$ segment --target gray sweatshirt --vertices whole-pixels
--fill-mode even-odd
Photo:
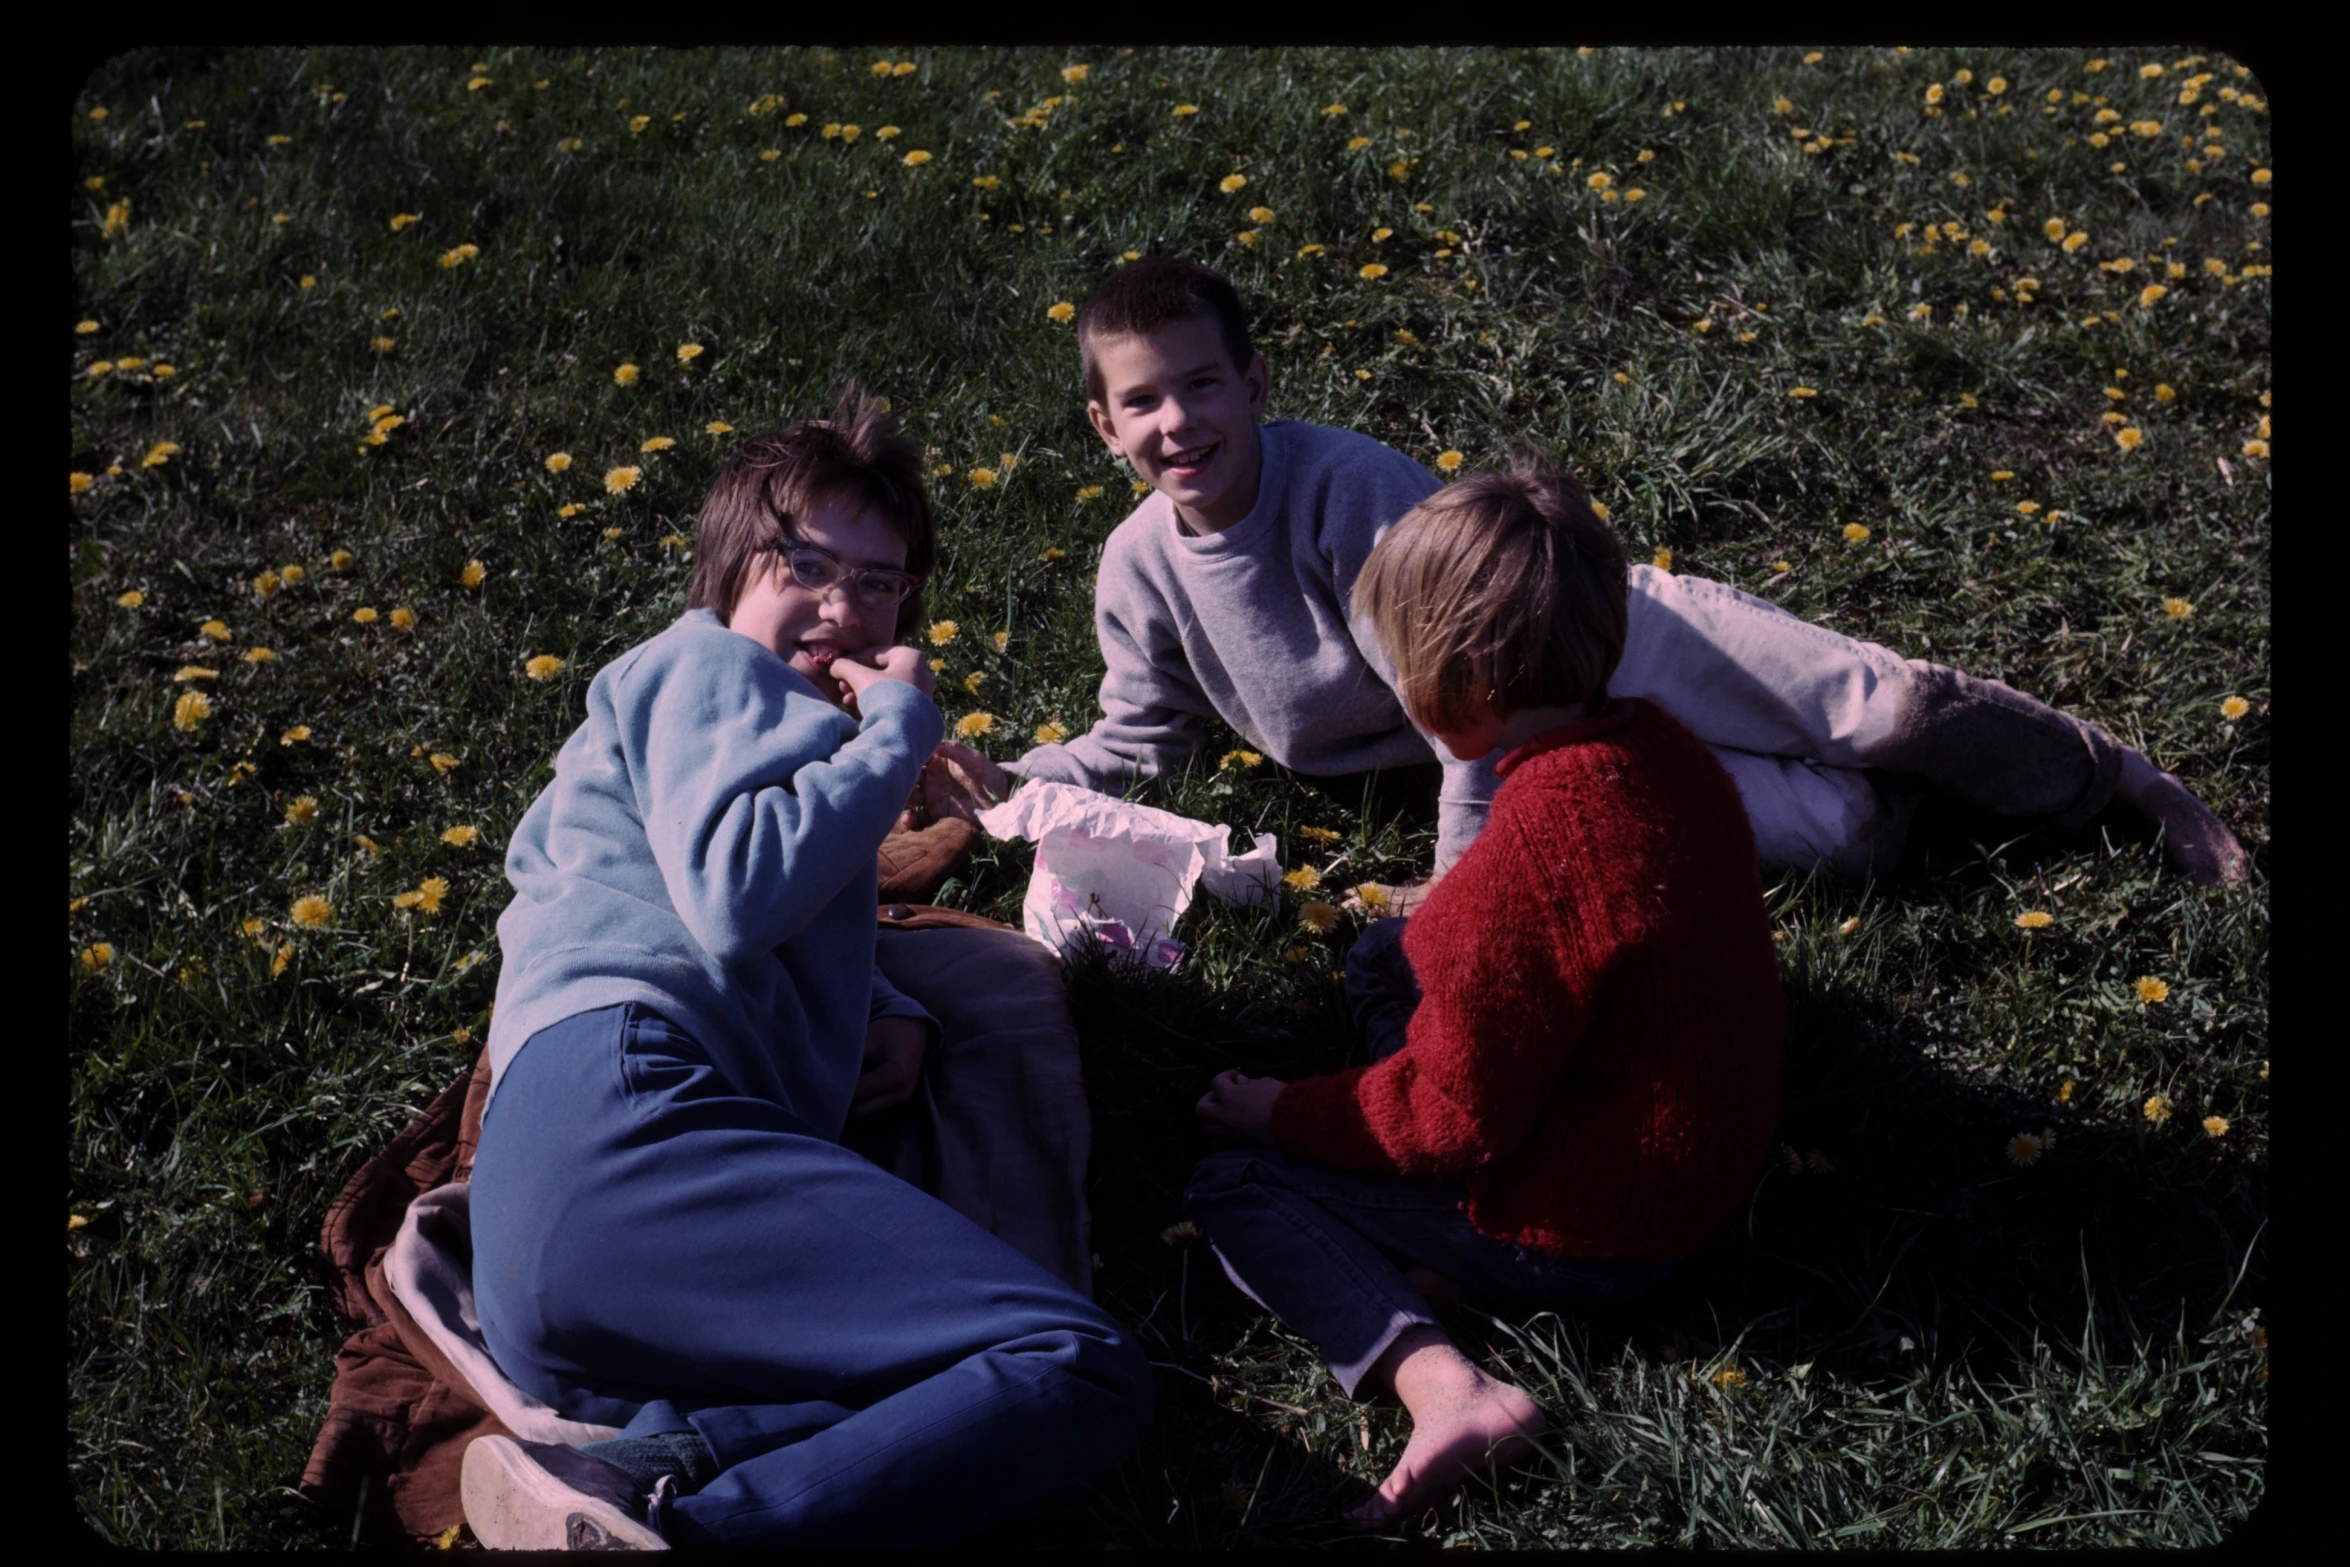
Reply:
[[[1153,491],[1109,536],[1096,589],[1096,626],[1104,663],[1099,722],[1071,742],[1038,747],[1008,766],[1013,772],[1114,792],[1187,762],[1202,744],[1204,720],[1219,716],[1252,746],[1299,773],[1329,776],[1443,760],[1436,867],[1444,870],[1481,830],[1496,786],[1490,759],[1458,763],[1411,726],[1392,687],[1392,666],[1367,626],[1349,615],[1351,587],[1376,541],[1403,513],[1440,487],[1440,481],[1402,453],[1353,432],[1282,420],[1260,425],[1263,459],[1256,507],[1239,524],[1208,537],[1187,534],[1166,497]]]

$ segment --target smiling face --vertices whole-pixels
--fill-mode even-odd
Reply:
[[[1235,368],[1214,317],[1202,313],[1149,333],[1106,338],[1091,345],[1091,357],[1099,372],[1104,397],[1088,404],[1088,417],[1111,450],[1131,463],[1139,477],[1169,498],[1184,523],[1197,533],[1217,533],[1243,520],[1254,507],[1261,468],[1258,422],[1267,401],[1267,372],[1261,355],[1243,369]]]
[[[874,608],[861,603],[855,592],[855,571],[862,568],[905,569],[907,545],[897,528],[879,510],[860,510],[855,503],[825,498],[810,506],[792,522],[794,537],[829,553],[851,570],[822,592],[806,590],[794,581],[781,556],[770,554],[743,589],[727,625],[783,657],[831,701],[839,702],[843,690],[828,672],[834,657],[889,645],[896,624],[897,604]]]

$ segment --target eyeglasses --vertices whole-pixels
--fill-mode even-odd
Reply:
[[[866,608],[880,610],[894,607],[919,586],[922,579],[909,573],[881,568],[849,567],[830,552],[801,540],[787,539],[770,547],[784,559],[794,583],[806,591],[822,594],[845,577],[852,578],[855,597]]]

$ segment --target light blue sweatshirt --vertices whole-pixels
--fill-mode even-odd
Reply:
[[[1096,628],[1105,668],[1100,690],[1101,719],[1082,737],[1030,750],[1009,768],[1022,774],[1113,792],[1186,762],[1202,744],[1204,719],[1219,716],[1252,746],[1299,773],[1328,776],[1442,760],[1436,864],[1441,871],[1481,832],[1496,786],[1491,757],[1460,763],[1413,727],[1393,689],[1393,666],[1369,628],[1351,613],[1351,587],[1377,540],[1410,508],[1442,487],[1440,481],[1407,456],[1365,435],[1279,419],[1261,425],[1262,463],[1257,500],[1246,519],[1213,536],[1188,534],[1165,495],[1153,491],[1113,532],[1105,546],[1096,589]]]
[[[881,979],[874,965],[878,848],[944,730],[938,707],[910,684],[879,681],[860,697],[861,722],[830,704],[780,656],[699,609],[601,669],[588,688],[586,720],[559,751],[555,778],[529,808],[510,841],[505,870],[517,893],[497,923],[504,958],[489,1038],[493,1094],[506,1066],[534,1033],[572,1014],[634,1001],[684,1027],[738,1091],[785,1106],[817,1136],[838,1140],[851,1098],[871,1017],[927,1015]]]

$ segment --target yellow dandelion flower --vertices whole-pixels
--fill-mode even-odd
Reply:
[[[112,962],[114,955],[114,949],[110,943],[98,942],[84,949],[79,956],[85,969],[94,972],[104,968]]]
[[[339,572],[347,571],[355,560],[354,554],[345,549],[337,549],[329,555],[329,569]]]
[[[199,680],[212,680],[218,678],[218,671],[205,666],[187,665],[182,667],[175,673],[174,680],[182,683]]]
[[[1376,883],[1365,882],[1355,887],[1354,894],[1368,912],[1375,916],[1382,914],[1389,906],[1390,901],[1386,889]]]
[[[1366,280],[1375,280],[1387,275],[1389,268],[1382,264],[1376,263],[1369,263],[1359,269],[1358,276]]]
[[[307,825],[317,818],[320,802],[313,796],[305,795],[297,798],[286,807],[283,817],[288,824]]]
[[[1300,924],[1318,934],[1326,934],[1338,926],[1340,915],[1339,910],[1331,904],[1323,901],[1312,901],[1303,905],[1299,911]]]
[[[1849,542],[1856,544],[1864,542],[1871,536],[1871,530],[1865,525],[1855,522],[1846,525],[1842,531],[1844,538]]]
[[[2044,910],[2030,910],[2018,915],[2014,922],[2018,927],[2028,930],[2042,929],[2053,923],[2053,917]]]
[[[1074,318],[1076,307],[1068,301],[1060,301],[1052,305],[1045,312],[1049,319],[1057,323],[1065,323]]]
[[[445,269],[452,268],[476,258],[479,254],[479,247],[470,243],[463,243],[442,254],[438,259],[440,266]]]
[[[989,677],[986,671],[972,671],[964,677],[962,684],[967,692],[975,695],[986,682]]]
[[[735,427],[723,420],[712,420],[705,424],[704,428],[706,433],[714,436],[732,432]]]
[[[1670,573],[1673,563],[1674,555],[1670,547],[1660,546],[1653,553],[1651,564],[1657,570]]]
[[[640,451],[647,453],[658,452],[672,448],[676,444],[673,438],[663,435],[658,435],[647,439],[641,444]]]
[[[430,764],[437,772],[446,773],[457,768],[461,763],[459,757],[443,752],[432,752],[429,757]]]
[[[999,653],[1005,651],[1008,646],[1009,636],[1008,630],[1000,630],[992,633],[992,642]]]
[[[1589,188],[1595,191],[1607,191],[1614,183],[1612,176],[1604,171],[1595,172],[1586,178],[1586,183]]]
[[[2046,1144],[2040,1136],[2029,1132],[2015,1134],[2007,1143],[2006,1154],[2010,1163],[2019,1167],[2027,1168],[2039,1162],[2046,1150]]]
[[[213,714],[208,696],[202,690],[190,690],[183,693],[174,704],[173,719],[174,726],[182,731],[191,732]]]
[[[952,620],[942,620],[934,623],[929,629],[928,636],[933,645],[942,646],[952,642],[959,633],[959,624]]]
[[[134,609],[141,607],[145,601],[144,593],[136,589],[126,591],[117,597],[116,601],[119,607]]]
[[[1313,866],[1301,866],[1285,874],[1282,879],[1285,885],[1299,892],[1309,892],[1318,889],[1321,884],[1321,875]]]
[[[2268,168],[2263,167],[2254,169],[2249,177],[2252,183],[2262,186],[2269,186],[2273,181],[2273,172]]]
[[[183,450],[178,443],[170,441],[162,441],[154,444],[141,460],[141,467],[152,468],[162,466]]]
[[[1784,559],[1779,559],[1772,562],[1770,568],[1774,573],[1785,574],[1794,570],[1791,562]]]
[[[1065,83],[1075,85],[1083,83],[1089,77],[1090,65],[1082,62],[1063,67],[1060,74]]]
[[[1748,1378],[1741,1370],[1733,1366],[1724,1368],[1715,1374],[1711,1379],[1714,1385],[1727,1389],[1733,1389],[1747,1385]]]
[[[436,915],[440,911],[442,902],[449,890],[449,885],[445,879],[431,876],[420,883],[414,894],[416,905],[428,915]]]
[[[1590,508],[1595,516],[1604,522],[1611,520],[1611,513],[1609,509],[1604,503],[1594,500],[1589,502]]]
[[[94,486],[95,476],[86,472],[72,471],[69,475],[69,491],[71,495],[79,495],[87,492]]]
[[[291,918],[298,925],[310,928],[321,928],[330,923],[333,913],[332,907],[325,898],[313,894],[297,898],[290,907]]]
[[[2088,237],[2085,232],[2076,230],[2066,235],[2062,242],[2062,248],[2068,252],[2076,252],[2086,245]]]
[[[920,149],[914,149],[909,151],[900,159],[903,165],[909,167],[919,167],[932,160],[933,155],[929,151]]]
[[[1252,221],[1260,225],[1270,224],[1275,221],[1276,214],[1273,209],[1261,205],[1250,208],[1249,215]]]
[[[563,659],[550,654],[542,654],[529,659],[525,666],[525,673],[531,680],[542,683],[553,680],[565,668]]]
[[[1195,115],[1199,112],[1198,105],[1190,103],[1182,103],[1173,107],[1172,114],[1176,117],[1187,117]]]
[[[2172,1103],[2165,1095],[2157,1094],[2149,1097],[2142,1106],[2142,1114],[2148,1122],[2158,1126],[2166,1122],[2172,1115]]]
[[[1798,399],[1808,399],[1818,396],[1817,389],[1809,386],[1797,386],[1790,389],[1789,396]]]
[[[2169,292],[2168,288],[2161,284],[2150,284],[2141,291],[2138,302],[2141,308],[2149,308]]]
[[[608,542],[618,541],[623,535],[623,530],[617,526],[611,526],[601,530],[601,537]],[[572,510],[566,507],[566,511]]]
[[[1219,761],[1219,770],[1226,770],[1236,764],[1246,767],[1253,768],[1261,764],[1263,760],[1262,754],[1241,748],[1225,753]]]
[[[2196,611],[2190,601],[2175,597],[2164,598],[2161,606],[2165,613],[2175,619],[2190,619]]]
[[[389,619],[394,627],[404,631],[413,630],[417,623],[417,616],[413,610],[404,606],[394,608],[390,613]]]
[[[2152,976],[2142,976],[2133,982],[2133,988],[2143,1004],[2156,1004],[2165,1001],[2169,994],[2169,987],[2166,981]]]
[[[623,387],[633,386],[639,378],[641,372],[638,366],[633,363],[623,363],[617,367],[613,373],[613,380],[616,385]]]
[[[1447,473],[1455,472],[1462,466],[1465,459],[1460,451],[1452,449],[1439,453],[1434,462],[1440,471]]]
[[[604,477],[603,485],[607,493],[617,496],[626,492],[638,483],[642,474],[641,468],[633,466],[611,468]]]
[[[2144,432],[2135,426],[2126,426],[2114,432],[2116,444],[2124,451],[2135,450],[2144,440]]]
[[[1346,145],[1346,151],[1358,151],[1371,146],[1372,138],[1365,136],[1357,136],[1350,139]]]
[[[275,660],[277,656],[271,649],[257,646],[248,650],[244,656],[244,661],[253,664],[267,663]]]
[[[955,734],[962,739],[970,739],[983,736],[993,729],[995,722],[994,715],[984,712],[972,712],[958,719],[955,725]]]
[[[2267,458],[2270,454],[2270,446],[2267,441],[2255,438],[2245,441],[2241,449],[2243,455],[2255,458]]]
[[[1229,194],[1237,192],[1246,186],[1248,181],[1245,175],[1233,173],[1224,177],[1219,183],[1219,189],[1224,193]]]
[[[2244,717],[2250,710],[2250,704],[2240,696],[2230,695],[2220,705],[2221,714],[2224,720],[2232,723]]]
[[[2230,1122],[2225,1118],[2215,1114],[2204,1119],[2201,1124],[2202,1128],[2206,1135],[2215,1139],[2225,1136],[2230,1128]]]
[[[995,469],[983,466],[973,468],[968,474],[968,481],[975,488],[984,490],[991,488],[997,483],[999,475]]]
[[[1333,102],[1323,108],[1320,112],[1324,117],[1342,117],[1349,113],[1348,106],[1341,102]]]
[[[1066,740],[1070,731],[1063,725],[1055,722],[1048,722],[1038,726],[1033,733],[1034,742],[1039,745],[1049,745],[1058,744]]]
[[[568,470],[574,460],[571,454],[566,451],[557,451],[547,456],[544,461],[544,465],[549,472],[560,473]]]
[[[254,578],[251,585],[256,595],[265,601],[274,597],[279,591],[282,585],[282,579],[276,571],[265,570]]]

